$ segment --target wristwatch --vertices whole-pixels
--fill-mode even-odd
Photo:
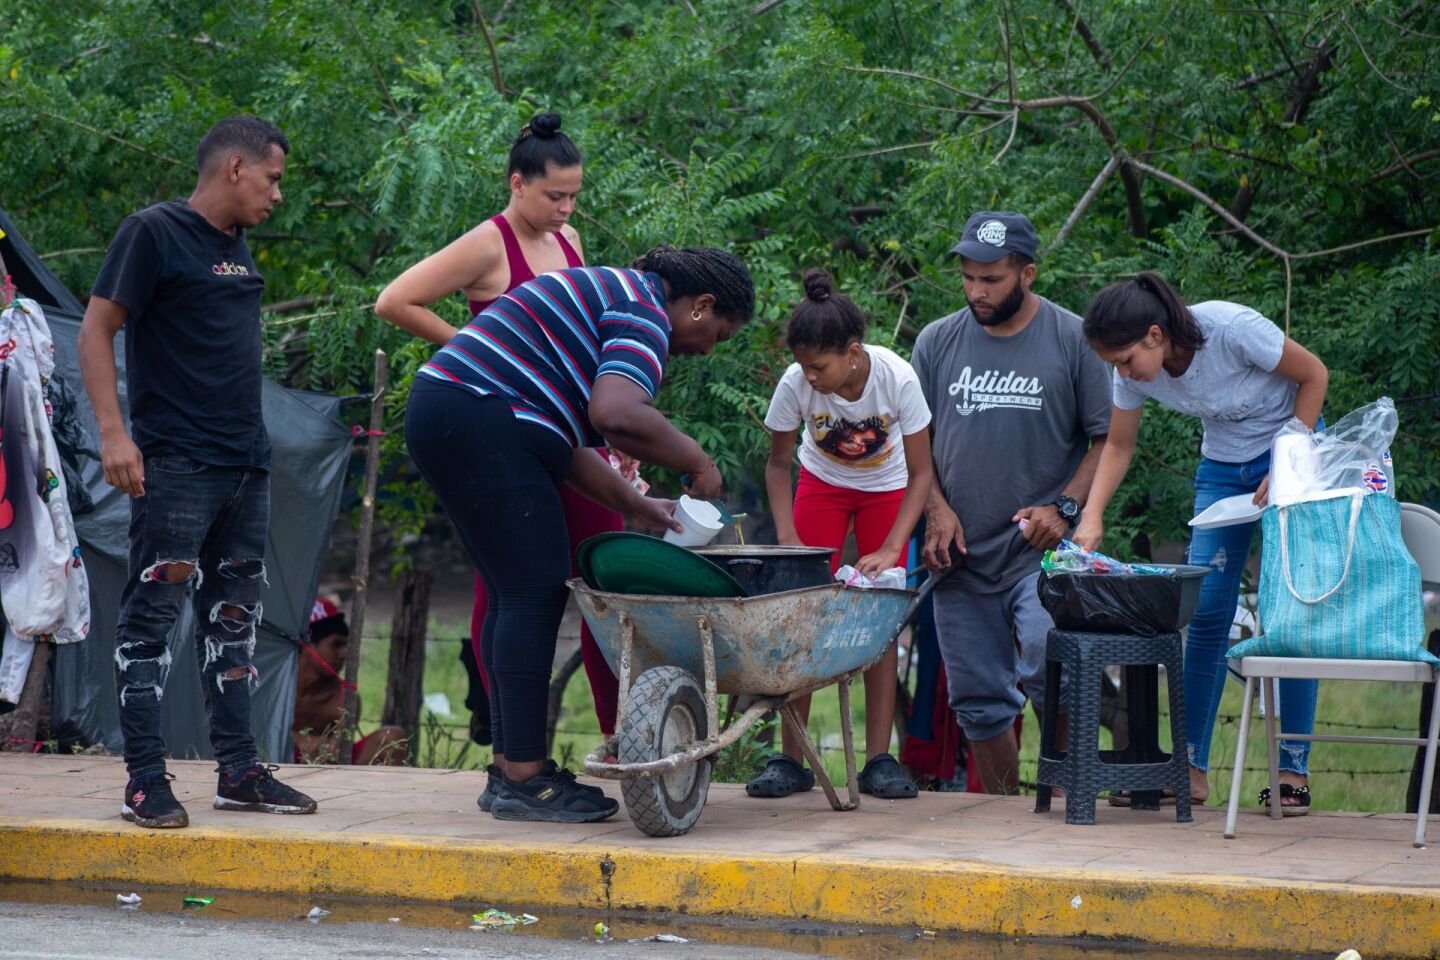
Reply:
[[[1075,499],[1062,493],[1054,503],[1062,519],[1066,521],[1069,526],[1074,527],[1078,521],[1081,510],[1079,502]]]

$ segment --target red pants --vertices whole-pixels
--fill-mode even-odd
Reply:
[[[583,664],[591,687],[597,719],[605,736],[613,736],[618,704],[618,681],[598,647],[588,625],[582,622],[580,645]],[[624,530],[623,518],[618,514],[590,500],[566,485],[562,485],[559,490],[570,540],[573,576],[579,575],[573,564],[573,553],[580,542],[599,533]],[[488,605],[488,598],[483,579],[477,574],[474,606],[472,612],[471,637],[477,666],[486,691],[490,693],[490,683],[485,671],[481,647],[482,629]]]
[[[801,467],[794,503],[794,522],[801,541],[808,546],[833,548],[837,551],[831,558],[832,574],[839,568],[841,550],[853,520],[859,556],[864,556],[879,549],[892,531],[906,488],[880,492],[864,491],[834,486],[814,476]]]

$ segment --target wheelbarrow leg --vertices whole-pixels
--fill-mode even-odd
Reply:
[[[807,728],[792,704],[787,703],[780,708],[788,729],[793,729],[799,739],[802,751],[833,809],[838,811],[852,809],[856,804],[841,801],[825,769],[816,745],[810,736]]]
[[[701,646],[703,662],[703,696],[710,737],[718,736],[722,729],[719,722],[716,670],[714,648],[713,627],[708,617],[702,615],[696,619],[701,637]]]
[[[853,726],[850,702],[850,688],[853,676],[842,679],[838,685],[841,729],[845,760],[849,801],[847,809],[857,808],[859,804],[859,792],[853,740]]]
[[[616,716],[617,722],[627,715],[630,693],[632,666],[631,662],[634,636],[634,621],[629,613],[623,611],[619,613],[620,635],[621,640],[618,667],[618,694]]]

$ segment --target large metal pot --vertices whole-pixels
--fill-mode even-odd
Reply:
[[[767,545],[723,545],[695,548],[694,551],[730,574],[753,596],[776,593],[827,584],[833,579],[830,564],[834,549],[825,548]]]

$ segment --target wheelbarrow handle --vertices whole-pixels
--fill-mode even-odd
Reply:
[[[926,582],[922,584],[915,596],[911,601],[892,636],[893,641],[914,621],[924,603],[938,586],[950,578],[964,565],[957,561],[939,572],[930,572]],[[907,572],[907,579],[926,569],[925,567],[919,567]]]

